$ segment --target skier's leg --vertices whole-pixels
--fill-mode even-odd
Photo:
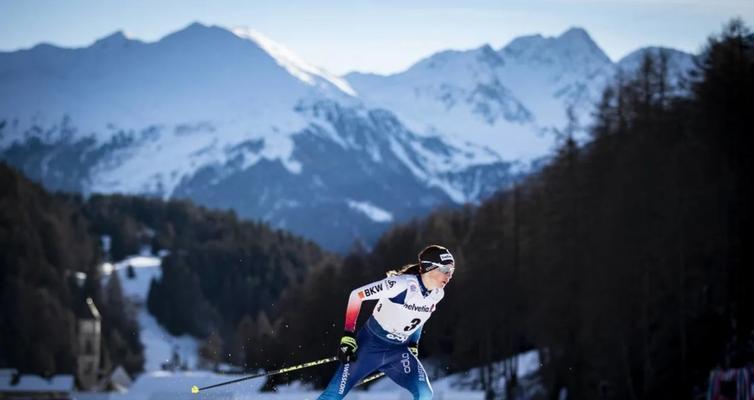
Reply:
[[[359,355],[356,361],[349,363],[341,364],[334,375],[324,392],[318,398],[318,400],[341,400],[350,390],[353,386],[370,373],[375,370],[376,365],[364,355]]]
[[[375,371],[381,364],[383,360],[383,351],[379,348],[374,346],[374,339],[363,328],[357,335],[357,339],[359,347],[356,353],[356,360],[350,363],[341,364],[325,390],[318,398],[318,400],[340,400],[349,392],[352,387],[369,374]]]
[[[428,377],[420,361],[407,349],[404,351],[399,352],[397,356],[391,357],[391,362],[383,366],[381,370],[396,383],[409,391],[413,396],[414,400],[427,400],[432,399],[433,393]]]

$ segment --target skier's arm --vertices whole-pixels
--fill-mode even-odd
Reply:
[[[371,283],[353,290],[350,294],[345,319],[345,331],[353,333],[356,329],[356,325],[362,302],[366,300],[374,300],[393,297],[399,294],[401,291],[406,290],[405,283],[399,279],[389,277],[385,279]]]

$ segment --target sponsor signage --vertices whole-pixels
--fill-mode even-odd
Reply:
[[[380,284],[375,285],[364,290],[359,292],[358,294],[359,298],[362,298],[369,297],[383,290],[383,286],[382,283],[378,283]]]
[[[421,306],[413,304],[404,304],[403,307],[411,311],[430,313],[433,311],[434,305],[430,306],[425,306],[427,305]]]

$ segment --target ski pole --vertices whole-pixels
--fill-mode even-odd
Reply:
[[[360,386],[367,383],[380,378],[386,374],[384,372],[380,372],[375,374],[374,374],[366,378],[357,384],[356,386]]]
[[[337,356],[309,362],[289,367],[279,369],[268,372],[264,372],[233,380],[203,387],[192,386],[191,390],[194,395],[201,391],[242,381],[260,377],[264,377],[293,371],[306,368],[330,363],[338,360]]]

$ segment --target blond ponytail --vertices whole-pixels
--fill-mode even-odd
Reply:
[[[409,274],[420,275],[420,264],[416,264],[411,264],[405,265],[401,268],[389,271],[386,273],[388,277],[391,277],[401,275]]]

